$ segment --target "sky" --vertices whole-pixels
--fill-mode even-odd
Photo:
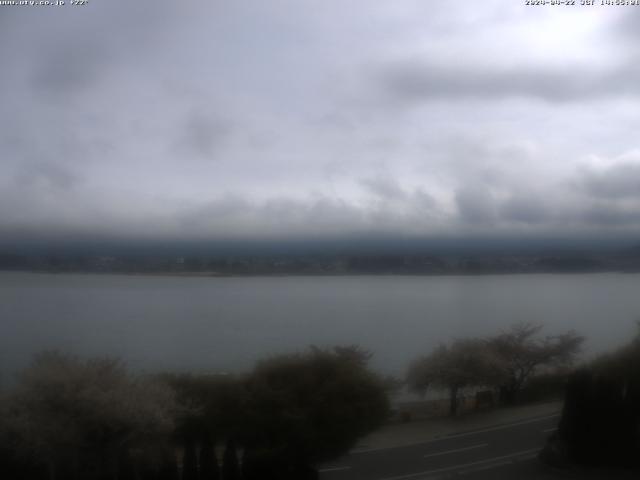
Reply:
[[[640,6],[526,6],[524,1],[496,0],[450,2],[415,0],[244,0],[203,2],[91,0],[84,6],[0,6],[0,234],[5,240],[107,238],[126,240],[324,239],[355,235],[381,235],[418,238],[489,236],[511,238],[573,237],[640,238]]]

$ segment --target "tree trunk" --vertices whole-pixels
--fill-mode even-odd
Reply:
[[[233,439],[228,439],[227,442],[223,457],[222,474],[223,480],[237,480],[240,478],[239,467],[236,450],[236,445]]]
[[[56,480],[56,471],[55,464],[53,460],[49,460],[47,463],[47,467],[49,480]]]
[[[182,480],[198,480],[198,471],[196,449],[195,442],[192,440],[187,440],[185,444],[185,449],[183,461],[183,471]]]
[[[500,387],[500,400],[502,404],[507,405],[515,405],[517,401],[518,388],[514,382],[511,382],[508,384]]]
[[[456,385],[450,387],[450,402],[449,413],[452,417],[457,415],[458,405],[458,393],[459,387]]]
[[[220,474],[214,444],[206,435],[201,445],[199,456],[200,480],[219,480]]]

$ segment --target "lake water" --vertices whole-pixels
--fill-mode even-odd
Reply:
[[[574,329],[587,337],[585,349],[588,356],[622,344],[635,334],[635,320],[640,319],[640,274],[457,276],[387,276],[210,278],[184,277],[9,273],[0,273],[0,359],[3,375],[25,365],[35,351],[54,348],[84,355],[117,355],[131,366],[143,370],[171,369],[238,372],[250,368],[255,360],[270,354],[301,350],[310,345],[358,344],[374,352],[371,366],[385,373],[402,374],[411,359],[454,337],[491,335],[517,321],[543,322],[548,335]]]

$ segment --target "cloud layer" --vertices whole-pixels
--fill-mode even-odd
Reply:
[[[345,4],[336,0],[211,2],[205,6],[144,0],[134,6],[120,2],[94,2],[85,8],[1,7],[0,50],[4,72],[0,82],[0,233],[18,238],[42,235],[190,239],[314,237],[375,233],[426,236],[485,234],[510,236],[609,235],[635,236],[640,233],[640,149],[636,129],[640,104],[640,50],[636,46],[640,13],[631,8],[534,9],[499,0],[473,5],[428,5],[416,0],[376,3],[360,0]]]

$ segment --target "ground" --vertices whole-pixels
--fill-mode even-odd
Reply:
[[[555,429],[560,416],[561,403],[552,402],[525,406],[501,409],[455,418],[444,418],[401,424],[389,424],[367,437],[348,455],[334,462],[321,466],[320,480],[422,480],[442,478],[491,479],[616,479],[637,478],[637,472],[609,470],[594,470],[579,468],[555,469],[541,463],[537,457],[547,438]]]

